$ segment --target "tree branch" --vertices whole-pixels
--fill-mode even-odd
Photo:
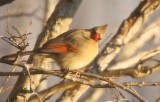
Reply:
[[[2,6],[10,3],[14,1],[15,0],[1,0],[0,2],[0,6]]]
[[[68,30],[73,17],[77,10],[82,0],[60,0],[60,1],[56,7],[55,10],[50,17],[47,23],[42,32],[39,36],[36,43],[35,48],[37,48],[39,47],[48,40],[53,38],[64,32]],[[19,77],[16,84],[8,98],[8,100],[13,100],[17,102],[18,101],[22,102],[26,101],[25,98],[27,98],[32,94],[26,93],[25,94],[24,88],[26,90],[30,90],[30,81],[28,76],[22,76],[24,77]],[[29,59],[28,63],[32,63],[35,66],[37,66],[41,68],[45,68],[48,69],[48,62],[44,57],[40,56],[33,56]],[[40,80],[42,76],[42,75],[36,75],[30,77],[32,78],[33,83],[31,84],[33,89],[35,89],[39,84]],[[21,92],[24,92],[22,96],[22,94]],[[18,86],[19,88],[16,87]]]
[[[104,48],[100,53],[96,59],[95,63],[98,63],[95,65],[96,64],[92,65],[95,66],[101,70],[102,71],[106,69],[110,63],[120,51],[124,44],[127,43],[126,37],[130,37],[135,35],[141,28],[143,24],[156,9],[160,4],[160,0],[144,0],[142,1],[141,1],[137,8],[133,11],[129,17],[125,20],[123,22],[119,28],[118,32],[115,35],[110,41]],[[69,94],[61,97],[58,102],[60,101],[61,102],[72,101],[77,101],[79,97],[76,96],[81,96],[89,87],[90,86],[85,86],[81,85],[81,86],[79,85],[77,89],[71,90],[67,90],[65,93]],[[104,64],[102,63],[106,63],[105,64],[104,66],[100,66]],[[76,90],[76,92],[72,92],[75,90]]]

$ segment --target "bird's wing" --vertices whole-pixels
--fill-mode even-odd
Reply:
[[[70,37],[74,34],[74,30],[72,30],[67,32],[66,32],[55,38],[50,40],[51,41],[46,42],[42,47],[43,48],[39,48],[41,49],[40,52],[49,53],[60,53],[75,52],[77,50],[77,46],[72,42],[72,37]]]
[[[51,45],[51,43],[45,46],[43,46],[43,49],[42,47],[41,52],[48,53],[61,53],[74,52],[78,49],[77,48],[75,45],[67,43],[61,43],[63,42],[59,43],[54,43],[56,42],[52,43]]]

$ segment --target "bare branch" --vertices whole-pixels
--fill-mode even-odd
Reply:
[[[47,22],[47,23],[42,32],[39,36],[36,43],[35,48],[41,47],[46,41],[55,37],[68,30],[70,25],[72,21],[72,19],[78,8],[82,0],[60,0],[54,11]],[[21,93],[24,89],[29,91],[30,89],[30,82],[28,77],[27,76],[21,77],[20,76],[14,87],[19,86],[19,88],[13,88],[13,89],[9,97],[9,100],[23,101],[25,100]],[[32,63],[35,66],[37,66],[41,68],[45,68],[48,69],[48,60],[41,56],[33,56],[29,59],[28,63]],[[31,78],[34,83],[32,83],[32,87],[35,89],[38,86],[41,79],[42,75],[34,75],[36,76],[31,76]],[[32,94],[25,94],[24,92],[23,96],[28,97]]]
[[[146,86],[159,86],[160,84],[160,82],[124,82],[123,85],[128,86],[137,86],[141,87]]]
[[[147,44],[147,42],[152,41],[152,43],[154,43],[153,41],[156,35],[157,36],[160,34],[155,32],[158,32],[160,28],[160,19],[157,20],[156,20],[147,26],[147,28],[146,28],[140,33],[137,34],[139,35],[133,38],[125,45],[121,51],[122,52],[118,55],[120,56],[117,58],[121,60],[122,58],[125,59],[130,57],[131,56],[132,56],[138,52],[138,50],[139,50]]]
[[[1,0],[0,2],[0,6],[2,6],[10,3],[14,1],[15,0]]]
[[[44,74],[44,73],[47,74],[57,75],[57,76],[68,79],[69,80],[70,80],[80,83],[91,86],[92,87],[98,88],[113,87],[117,87],[122,89],[130,93],[137,98],[142,101],[144,101],[144,100],[141,96],[136,93],[131,89],[122,85],[123,84],[120,84],[106,77],[100,76],[95,74],[80,72],[78,77],[76,74],[78,72],[68,72],[68,74],[66,74],[60,71],[48,71],[40,69],[30,68],[30,73],[32,74],[34,73],[35,75],[36,73],[32,72],[32,70],[35,70]],[[20,72],[19,73],[11,72],[15,74],[27,75],[29,73],[27,72],[28,73],[22,72],[24,73]]]
[[[142,26],[143,24],[147,19],[159,5],[160,3],[160,1],[155,0],[149,1],[145,0],[141,2],[138,6],[131,14],[126,20],[124,20],[115,36],[111,39],[111,40],[105,47],[101,53],[98,57],[99,58],[96,58],[100,60],[98,65],[101,65],[101,63],[107,63],[108,64],[105,64],[106,65],[101,67],[103,68],[99,68],[102,70],[106,68],[107,68],[108,65],[120,51],[124,44],[127,43],[126,38],[127,36],[127,38],[134,35],[135,34],[137,33]]]
[[[33,16],[35,18],[40,21],[42,21],[42,18],[39,17],[35,15],[37,11],[38,12],[40,8],[39,6],[31,12],[27,12],[29,13],[25,12],[20,11],[22,12],[11,13],[13,14],[8,14],[0,16],[0,20],[7,19],[9,17],[7,16],[12,17],[23,17],[24,16],[29,17]]]
[[[133,11],[129,17],[125,20],[123,22],[119,28],[118,32],[115,35],[110,41],[104,48],[97,58],[95,59],[97,60],[93,63],[96,63],[96,66],[95,64],[92,66],[95,66],[101,70],[102,71],[106,69],[110,63],[120,51],[124,44],[127,43],[126,37],[130,37],[140,30],[143,24],[147,19],[155,10],[160,4],[160,0],[143,0],[145,1],[141,1],[137,8]],[[71,101],[77,101],[79,97],[75,97],[78,96],[80,96],[90,87],[86,86],[87,87],[82,86],[84,88],[79,88],[81,86],[78,86],[77,85],[78,89],[70,90],[69,90],[65,92],[69,94],[64,97],[61,97],[60,101],[62,102]],[[106,63],[105,64],[104,66],[100,66],[104,64],[102,63]],[[72,92],[75,90],[76,90],[76,92]]]

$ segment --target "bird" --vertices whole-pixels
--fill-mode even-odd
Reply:
[[[23,52],[19,55],[26,55],[35,54],[45,56],[46,58],[50,58],[55,60],[55,62],[59,65],[61,70],[75,70],[80,69],[92,62],[97,55],[99,51],[99,42],[105,35],[107,24],[103,25],[94,27],[90,29],[74,29],[63,33],[55,38],[52,39],[43,44],[42,47],[34,49],[35,50]]]

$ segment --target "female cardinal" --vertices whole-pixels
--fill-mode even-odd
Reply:
[[[77,29],[68,31],[55,38],[50,40],[43,44],[43,46],[32,51],[23,52],[19,55],[36,54],[44,55],[47,57],[49,57],[55,60],[62,69],[73,70],[75,70],[83,67],[90,63],[96,56],[98,53],[98,41],[104,36],[106,29],[107,25],[102,25],[104,26],[100,26],[89,29]]]

